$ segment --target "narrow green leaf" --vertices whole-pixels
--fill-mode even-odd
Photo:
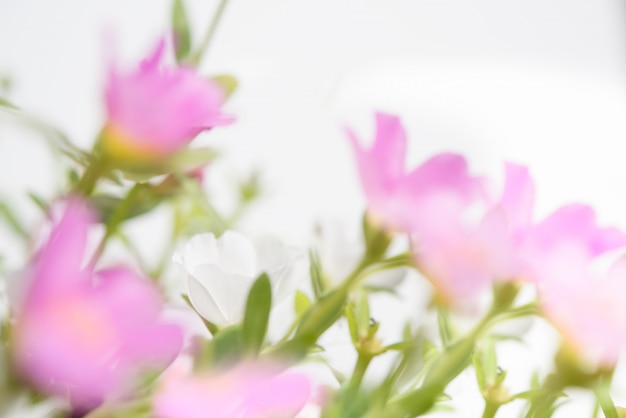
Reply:
[[[188,57],[191,47],[191,36],[187,14],[183,0],[174,0],[171,19],[174,36],[174,42],[175,54],[177,62],[180,62],[184,60]]]
[[[450,320],[449,313],[445,308],[439,308],[437,317],[440,336],[443,346],[446,347],[451,343],[454,338],[452,327]]]
[[[4,219],[7,225],[19,236],[23,238],[28,238],[28,232],[22,222],[18,218],[15,214],[13,210],[4,202],[0,202],[0,217]]]
[[[370,314],[369,309],[368,296],[366,291],[362,289],[357,289],[354,305],[354,310],[357,328],[359,337],[364,337],[369,334],[370,324]]]
[[[218,367],[226,367],[237,362],[242,358],[244,354],[243,335],[241,326],[235,325],[220,330],[215,336],[210,345],[210,363]]]
[[[234,76],[227,74],[217,75],[212,77],[212,80],[219,85],[222,89],[224,93],[224,100],[228,99],[234,93],[238,86],[238,80]]]
[[[205,166],[212,161],[218,156],[218,152],[216,150],[209,148],[187,148],[177,153],[169,158],[165,170],[168,171],[188,171]]]
[[[387,346],[383,348],[383,352],[390,351],[404,351],[418,347],[418,343],[415,341],[404,341],[396,343]]]
[[[321,334],[327,329],[340,317],[343,312],[347,297],[347,289],[340,287],[330,292],[319,299],[306,313],[303,317],[297,330],[295,336],[307,339],[310,344],[314,343]]]
[[[259,351],[263,344],[267,331],[272,301],[272,296],[271,283],[267,274],[263,273],[257,279],[250,290],[247,301],[243,324],[243,342],[246,352],[256,355]]]
[[[498,369],[496,353],[495,348],[495,342],[490,338],[486,338],[483,340],[482,353],[482,358],[485,375],[485,379],[486,385],[494,385],[497,383],[498,375]]]
[[[48,205],[42,197],[38,195],[33,192],[28,192],[28,196],[35,205],[41,210],[45,213],[47,213],[48,209]]]
[[[424,340],[422,348],[422,361],[425,363],[429,363],[440,355],[440,351],[434,343],[429,340]]]
[[[18,107],[13,104],[7,100],[1,97],[0,98],[0,107],[3,107],[8,108],[14,110],[18,110]]]
[[[301,291],[297,290],[295,295],[294,302],[295,313],[297,317],[301,316],[310,308],[311,302],[307,295]]]
[[[347,304],[345,311],[345,316],[347,320],[350,334],[352,342],[355,343],[357,342],[359,334],[358,333],[358,329],[356,320],[353,308],[352,308],[351,304]]]
[[[309,253],[310,265],[310,271],[311,283],[314,293],[315,299],[319,299],[325,291],[325,287],[319,256],[317,253],[311,250]]]

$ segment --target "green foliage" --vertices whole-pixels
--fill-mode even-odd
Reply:
[[[272,301],[272,294],[271,283],[267,274],[263,273],[257,279],[250,290],[247,301],[243,323],[243,343],[245,351],[249,354],[256,356],[263,344],[267,331]]]
[[[299,290],[297,290],[295,295],[294,302],[294,308],[296,317],[300,317],[310,308],[312,303],[306,294]]]
[[[183,62],[189,55],[191,48],[191,33],[186,8],[183,0],[174,0],[171,17],[171,21],[174,37],[174,42],[175,56],[178,63]]]
[[[238,80],[234,76],[227,74],[217,75],[210,78],[221,87],[224,93],[224,99],[226,100],[231,97],[238,87]]]

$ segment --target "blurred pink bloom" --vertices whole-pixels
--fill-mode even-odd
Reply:
[[[405,171],[405,159],[407,143],[406,134],[398,117],[382,113],[376,113],[376,133],[373,145],[368,149],[364,148],[354,133],[348,129],[348,134],[352,143],[362,184],[367,201],[369,215],[384,227],[404,231],[413,231],[425,228],[430,230],[444,224],[439,219],[457,216],[474,198],[482,192],[482,185],[480,179],[469,176],[466,161],[462,156],[453,154],[440,154],[433,157],[409,173]]]
[[[150,57],[143,61],[139,69],[131,74],[120,74],[115,68],[111,68],[106,91],[106,103],[109,119],[105,132],[105,146],[108,152],[124,157],[162,157],[177,151],[185,146],[201,131],[231,123],[233,118],[224,115],[220,108],[224,99],[224,94],[220,86],[199,75],[191,68],[173,68],[160,66],[166,43],[162,40]]]
[[[598,226],[595,213],[592,207],[579,204],[569,204],[558,209],[534,227],[527,233],[523,243],[520,248],[520,256],[525,264],[525,278],[540,283],[548,281],[561,280],[570,281],[584,272],[590,260],[608,251],[614,250],[626,245],[626,235],[618,229]]]
[[[166,374],[162,387],[155,397],[153,411],[156,418],[263,418],[293,416],[300,411],[309,399],[311,392],[311,385],[307,377],[300,373],[280,373],[278,368],[270,365],[244,364],[235,368],[219,373],[191,376],[184,370],[172,369]]]
[[[66,398],[78,409],[90,409],[109,397],[120,395],[129,388],[139,372],[162,368],[172,361],[181,349],[182,335],[180,328],[160,322],[162,303],[158,290],[151,283],[125,268],[113,268],[94,273],[88,269],[81,269],[86,243],[88,228],[93,215],[79,200],[70,200],[61,219],[53,229],[48,240],[34,261],[21,308],[17,315],[13,339],[13,352],[17,367],[24,377],[44,392]]]
[[[540,302],[545,315],[561,333],[568,345],[585,361],[591,364],[610,368],[615,366],[619,356],[626,346],[626,305],[623,298],[626,293],[626,260],[622,259],[615,263],[603,277],[595,277],[587,272],[579,273],[577,277],[567,277],[567,283],[563,280],[544,283],[540,288]],[[564,264],[570,263],[571,259],[567,257],[559,261]]]
[[[526,167],[508,163],[505,166],[505,184],[500,197],[493,203],[484,205],[485,211],[479,222],[472,222],[468,215],[461,213],[456,216],[443,218],[434,211],[431,215],[436,228],[431,225],[418,229],[414,235],[414,252],[417,265],[436,288],[439,297],[443,302],[459,305],[462,301],[471,303],[474,298],[495,280],[519,278],[521,271],[521,263],[517,256],[517,251],[531,225],[534,196],[534,185]],[[468,206],[466,212],[475,209]]]

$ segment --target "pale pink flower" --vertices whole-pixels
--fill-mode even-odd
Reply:
[[[539,292],[541,306],[545,315],[561,333],[567,344],[576,351],[582,360],[593,365],[611,368],[614,367],[621,353],[626,347],[626,304],[623,299],[626,292],[626,260],[622,259],[617,262],[602,277],[595,277],[587,271],[579,270],[577,275],[543,283]],[[558,261],[564,264],[571,262],[568,256]]]
[[[586,269],[590,260],[606,252],[617,249],[626,245],[626,234],[615,228],[598,226],[595,213],[592,207],[580,204],[569,204],[558,209],[527,232],[523,243],[520,247],[520,256],[523,260],[525,269],[525,278],[538,283],[556,280],[564,280],[568,281],[577,276]]]
[[[66,398],[79,410],[89,410],[108,398],[118,396],[131,387],[133,379],[138,378],[141,371],[164,368],[181,351],[182,335],[179,327],[161,322],[160,318],[162,303],[159,293],[153,284],[125,268],[121,267],[94,272],[81,266],[85,250],[88,228],[93,218],[88,208],[78,200],[70,200],[60,220],[54,227],[47,242],[36,257],[26,283],[24,298],[17,314],[12,341],[12,350],[17,368],[25,378],[44,392]]]
[[[367,200],[369,216],[385,228],[411,232],[423,228],[432,229],[443,223],[438,221],[440,215],[446,218],[456,216],[474,199],[482,192],[481,180],[469,175],[466,161],[462,156],[454,154],[440,154],[433,157],[412,171],[407,173],[405,169],[405,160],[407,144],[406,133],[398,117],[382,113],[376,113],[376,134],[372,146],[368,149],[363,147],[354,133],[348,129],[348,134],[353,146],[363,189]]]
[[[293,416],[301,410],[311,395],[311,385],[308,378],[302,373],[282,372],[275,366],[263,364],[243,364],[229,370],[201,375],[190,375],[182,370],[173,370],[167,373],[160,389],[154,397],[153,411],[155,418],[264,418]]]
[[[166,43],[162,40],[150,57],[143,61],[139,69],[129,74],[121,74],[114,68],[110,69],[106,91],[106,105],[108,113],[108,121],[103,137],[103,145],[106,151],[118,157],[151,158],[166,156],[179,150],[188,144],[197,134],[212,127],[225,125],[232,122],[232,118],[224,115],[220,109],[225,96],[220,86],[206,78],[199,75],[191,68],[181,67],[177,68],[162,66],[161,62]]]
[[[457,305],[463,301],[471,301],[495,280],[516,279],[521,273],[521,263],[517,255],[517,251],[532,223],[532,212],[534,200],[534,186],[526,167],[508,163],[505,166],[505,184],[500,197],[493,204],[483,204],[484,215],[475,223],[464,212],[452,217],[443,217],[435,212],[431,215],[436,228],[424,220],[425,226],[416,230],[413,237],[415,260],[420,269],[433,284],[437,290],[439,298],[444,302]],[[466,212],[475,209],[468,206]]]

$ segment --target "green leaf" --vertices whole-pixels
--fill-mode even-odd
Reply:
[[[1,97],[0,98],[0,107],[3,107],[8,108],[14,110],[18,110],[18,107],[13,104],[7,100]]]
[[[144,214],[155,208],[163,200],[152,193],[152,186],[147,185],[138,185],[137,190],[132,202],[127,205],[127,210],[122,213],[119,210],[120,205],[127,199],[105,194],[89,196],[89,200],[93,207],[98,211],[100,218],[104,223],[109,222],[116,213],[118,223]]]
[[[418,342],[416,341],[404,341],[396,343],[384,347],[382,352],[391,351],[404,351],[414,349],[418,347]]]
[[[188,57],[191,47],[191,36],[187,14],[183,0],[174,0],[171,19],[174,36],[174,45],[176,59],[179,63]]]
[[[296,317],[301,317],[310,307],[312,303],[306,294],[297,289],[294,301],[294,305]]]
[[[340,317],[343,312],[347,297],[347,291],[343,286],[330,292],[319,299],[317,303],[312,306],[303,317],[297,330],[295,336],[307,339],[311,344],[315,342],[320,335],[327,329]]]
[[[209,351],[210,355],[210,364],[219,367],[227,367],[239,361],[244,356],[243,333],[240,325],[235,325],[223,329],[219,331],[211,342]]]
[[[272,301],[272,293],[270,280],[266,273],[262,273],[257,279],[250,290],[247,301],[243,323],[243,342],[244,348],[248,353],[256,355],[259,351],[263,344],[267,331]]]
[[[354,304],[354,310],[356,323],[359,337],[365,337],[369,335],[370,327],[370,314],[369,310],[368,295],[366,290],[360,289],[356,291],[356,296]]]
[[[347,320],[350,334],[352,341],[355,345],[358,340],[359,335],[358,330],[355,314],[351,304],[346,304],[345,312],[345,316]]]
[[[315,252],[311,250],[309,253],[310,265],[310,272],[311,282],[315,298],[315,299],[319,299],[325,291],[325,282],[323,276],[319,255]]]
[[[20,237],[26,239],[28,236],[28,232],[26,228],[21,221],[17,216],[12,208],[5,202],[0,202],[0,218],[3,218],[6,223],[11,229],[12,231]]]
[[[238,86],[238,80],[234,76],[227,74],[217,75],[210,78],[221,87],[224,93],[224,100],[228,99],[234,93]]]
[[[294,360],[301,358],[315,345],[318,338],[323,333],[334,323],[340,318],[343,312],[347,297],[347,289],[344,287],[339,287],[323,296],[319,299],[303,314],[294,336],[292,339],[275,345],[268,350],[267,355],[274,358],[278,358],[283,360],[288,357]]]
[[[437,317],[440,336],[443,346],[446,347],[451,344],[454,338],[454,334],[451,323],[449,313],[445,308],[439,308]]]
[[[167,171],[191,171],[194,169],[200,168],[205,166],[216,158],[218,154],[216,150],[209,148],[187,148],[180,151],[168,159],[165,169]]]

